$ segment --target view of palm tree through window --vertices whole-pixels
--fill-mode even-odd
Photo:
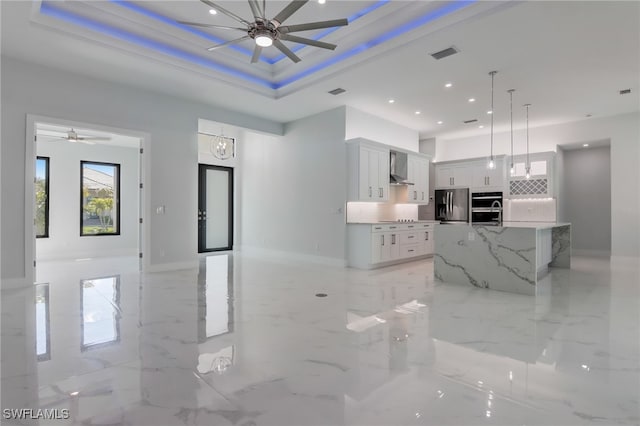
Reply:
[[[37,157],[36,162],[35,185],[36,210],[35,213],[36,237],[39,238],[45,238],[49,236],[49,157]]]
[[[119,201],[120,164],[115,164],[81,161],[82,198],[81,209],[81,236],[100,235],[116,235],[120,234],[119,227],[120,210]]]

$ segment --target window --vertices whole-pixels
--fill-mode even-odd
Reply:
[[[95,162],[81,161],[81,215],[80,236],[115,235],[120,235],[120,207],[119,203],[120,193],[120,165],[116,164]]]
[[[36,210],[35,214],[36,238],[45,238],[49,237],[49,205],[50,201],[49,190],[49,157],[37,157],[36,162],[35,185],[35,196]]]
[[[81,298],[82,332],[81,351],[113,345],[120,341],[120,281],[119,276],[106,277],[81,281]]]

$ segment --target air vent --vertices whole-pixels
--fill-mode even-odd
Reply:
[[[473,119],[469,120],[463,121],[464,124],[469,124],[474,123],[478,121],[477,119]]]
[[[444,58],[455,54],[459,52],[456,48],[452,46],[443,50],[433,53],[431,55],[434,59],[439,60]]]
[[[628,89],[620,90],[619,93],[621,95],[629,94],[631,93],[631,89],[630,88]]]
[[[342,88],[337,88],[327,92],[330,94],[334,95],[338,95],[343,93],[347,91],[346,90]]]

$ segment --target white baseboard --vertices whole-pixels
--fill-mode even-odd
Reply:
[[[611,256],[611,251],[591,250],[573,249],[572,247],[571,254],[571,255],[575,256],[596,257],[602,257],[607,258]]]
[[[126,249],[110,249],[97,252],[85,251],[63,251],[52,253],[36,253],[36,261],[47,261],[70,260],[89,258],[121,257],[137,256],[139,251],[135,248],[128,248]]]
[[[251,246],[243,246],[238,249],[243,255],[263,257],[268,259],[282,261],[293,261],[306,262],[338,267],[346,267],[346,259],[334,258],[283,251]]]
[[[166,263],[160,264],[146,265],[145,272],[163,272],[183,270],[197,270],[199,266],[198,260],[194,260],[192,261],[180,262]]]

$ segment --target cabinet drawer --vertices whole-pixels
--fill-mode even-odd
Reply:
[[[400,244],[403,245],[410,244],[414,244],[420,242],[420,236],[421,232],[403,232],[399,234],[400,238]]]
[[[413,244],[409,245],[405,245],[400,247],[400,256],[403,258],[409,257],[418,256],[422,254],[422,251],[419,244]]]

